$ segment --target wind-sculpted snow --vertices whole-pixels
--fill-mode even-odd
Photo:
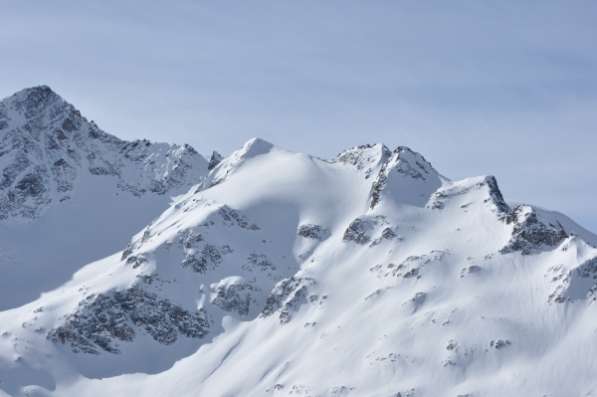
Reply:
[[[549,296],[550,300],[558,303],[562,303],[583,300],[588,300],[593,301],[597,300],[597,256],[585,261],[576,267],[567,271],[561,265],[554,267],[550,270],[551,281],[556,284],[555,291]]]
[[[228,176],[232,174],[247,161],[255,157],[268,153],[273,149],[273,145],[270,143],[258,138],[254,138],[249,141],[239,150],[233,153],[225,159],[219,158],[217,154],[210,159],[210,165],[212,168],[208,178],[204,183],[204,187],[210,187],[218,184],[224,181]]]
[[[470,198],[472,192],[478,192],[484,196],[483,202],[493,206],[498,217],[503,218],[507,216],[511,211],[504,199],[498,187],[496,179],[492,176],[467,179],[463,181],[459,181],[448,183],[444,186],[433,193],[427,205],[428,208],[435,209],[444,209],[448,202],[463,197]],[[461,203],[460,208],[466,208],[470,203]]]
[[[74,268],[60,284],[38,291],[25,305],[0,312],[0,389],[11,395],[68,396],[94,395],[261,396],[471,397],[592,395],[597,393],[595,328],[597,279],[597,237],[560,214],[524,204],[511,205],[504,198],[494,177],[484,176],[452,181],[440,175],[423,156],[403,146],[392,149],[380,144],[352,147],[330,161],[286,150],[254,138],[229,156],[212,155],[207,176],[199,177],[160,214],[151,211],[151,217],[104,259]],[[34,143],[20,160],[12,156],[5,178],[22,210],[47,206],[30,224],[43,225],[44,216],[77,201],[82,173],[89,171],[89,180],[112,181],[121,201],[170,196],[170,183],[146,185],[154,171],[124,173],[118,155],[143,167],[156,159],[152,144],[104,143],[91,161],[71,142],[82,161],[66,156],[51,172],[55,159],[44,161],[30,155],[40,146],[25,133],[13,133]],[[34,244],[31,240],[20,249],[0,247],[0,260],[26,254]],[[30,116],[44,107],[38,98],[19,112]],[[127,212],[121,211],[113,229],[115,233],[126,225]],[[89,141],[112,138],[83,136],[73,117],[74,133]],[[103,148],[113,144],[123,151],[106,157]],[[98,244],[110,235],[85,231]],[[38,122],[49,126],[46,112]],[[55,203],[58,193],[71,197]]]

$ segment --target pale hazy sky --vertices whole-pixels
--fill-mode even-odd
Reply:
[[[255,135],[286,148],[329,157],[347,147],[362,143],[383,142],[390,146],[407,145],[424,154],[444,175],[453,178],[485,174],[496,175],[507,200],[529,202],[566,213],[588,228],[597,230],[597,1],[294,1],[42,1],[0,1],[0,98],[31,85],[47,84],[109,132],[124,138],[148,138],[161,141],[188,142],[207,155],[214,148],[225,154]]]

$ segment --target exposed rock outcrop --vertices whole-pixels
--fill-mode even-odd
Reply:
[[[209,330],[209,324],[205,315],[201,310],[192,313],[153,293],[144,290],[138,287],[134,287],[127,290],[89,296],[80,303],[76,312],[66,317],[63,324],[52,330],[48,334],[48,338],[54,342],[69,345],[73,352],[77,352],[97,354],[103,351],[111,353],[119,353],[119,342],[132,342],[138,332],[149,334],[156,342],[163,344],[172,344],[181,336],[192,338],[201,338],[206,335]]]

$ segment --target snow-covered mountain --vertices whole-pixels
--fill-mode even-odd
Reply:
[[[180,195],[120,247],[83,263],[61,284],[40,290],[28,302],[0,313],[0,388],[6,395],[23,396],[319,396],[587,396],[597,394],[597,305],[597,237],[561,214],[524,204],[510,205],[502,196],[495,178],[487,176],[452,181],[441,175],[423,156],[405,147],[391,149],[381,144],[352,147],[329,161],[285,150],[255,138],[224,159],[215,152],[209,164],[201,158],[196,176],[189,175],[188,191]],[[53,200],[26,225],[42,225],[54,209],[74,227],[83,222],[69,202],[93,203],[104,216],[122,201],[164,196],[164,190],[142,181],[150,161],[126,162],[109,145],[103,158],[136,170],[98,177],[89,171],[87,159],[76,166],[82,180],[107,179],[93,194],[77,195],[76,182],[68,201]],[[114,196],[109,206],[94,199],[105,189]],[[44,276],[60,263],[37,268]],[[126,222],[127,212],[121,212],[115,228]],[[39,241],[28,239],[29,250],[35,251]],[[13,224],[5,222],[0,228],[5,234]],[[5,274],[12,262],[0,261]],[[113,233],[108,226],[94,236]],[[15,255],[25,255],[25,245]]]
[[[139,141],[124,141],[101,130],[96,124],[85,119],[80,112],[45,85],[22,90],[0,102],[0,242],[0,264],[4,270],[0,282],[0,309],[21,305],[37,297],[40,292],[56,287],[68,280],[74,271],[84,264],[117,250],[137,231],[169,206],[171,197],[185,192],[192,186],[199,183],[207,173],[207,161],[191,147]]]

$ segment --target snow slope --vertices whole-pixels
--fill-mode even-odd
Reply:
[[[19,306],[39,296],[40,292],[57,287],[66,281],[83,265],[118,250],[132,235],[168,207],[171,197],[183,193],[200,182],[207,172],[207,161],[191,147],[139,141],[129,142],[121,140],[100,130],[95,123],[88,121],[72,106],[45,85],[23,90],[0,102],[0,242],[0,268],[4,276],[0,279],[0,309]]]
[[[380,144],[351,148],[330,161],[287,151],[256,138],[228,157],[214,161],[208,173],[118,249],[78,269],[69,280],[21,306],[0,312],[0,389],[10,396],[132,396],[409,396],[554,396],[593,395],[597,393],[596,333],[597,237],[562,215],[524,204],[508,205],[493,177],[485,176],[452,181],[439,174],[423,156],[403,146],[392,150]]]

